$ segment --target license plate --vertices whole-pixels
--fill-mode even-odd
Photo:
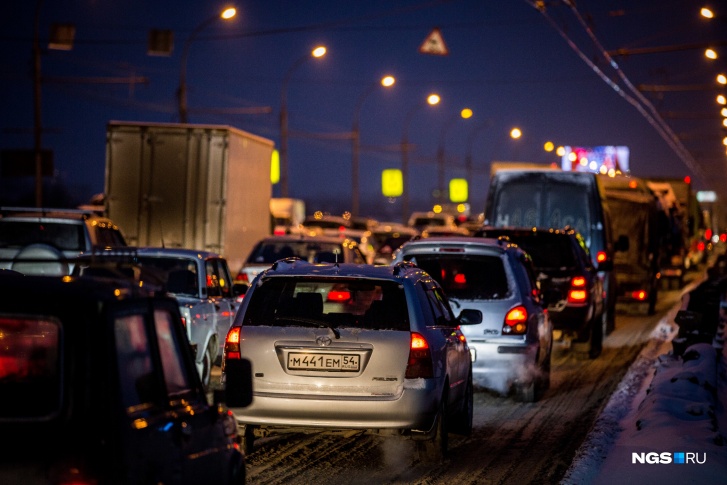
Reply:
[[[290,353],[288,356],[288,369],[293,370],[320,370],[327,371],[356,372],[359,370],[360,360],[360,356],[353,354],[332,354],[310,353]]]

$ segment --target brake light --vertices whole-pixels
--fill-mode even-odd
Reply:
[[[430,349],[427,341],[423,335],[412,331],[410,343],[410,351],[405,376],[407,379],[422,378],[429,378],[433,377],[433,366]]]
[[[249,283],[248,277],[246,273],[244,271],[240,271],[237,275],[235,279],[237,281],[239,281]]]
[[[241,359],[240,347],[241,333],[241,327],[237,326],[232,326],[228,332],[226,337],[224,349],[224,354],[226,359],[235,360]]]
[[[645,301],[648,297],[648,292],[644,290],[635,290],[637,291],[633,291],[631,295],[633,299],[640,301]]]
[[[456,274],[454,278],[454,282],[457,284],[466,284],[466,277],[465,275],[460,273],[461,274]]]
[[[512,335],[521,335],[526,332],[528,315],[526,308],[523,306],[518,306],[510,310],[507,314],[506,314],[502,331],[503,334]]]
[[[572,278],[571,283],[571,287],[576,288],[585,287],[586,285],[586,279],[582,276],[577,276]]]
[[[347,301],[351,299],[351,295],[350,291],[339,291],[333,290],[328,293],[327,298],[328,301],[340,302]]]
[[[607,254],[605,251],[598,251],[596,255],[596,261],[599,263],[605,262],[608,259]]]

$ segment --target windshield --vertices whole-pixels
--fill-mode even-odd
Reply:
[[[330,262],[328,263],[343,262],[342,244],[333,242],[322,242],[300,241],[281,240],[279,241],[263,241],[254,248],[247,260],[247,264],[268,264],[270,265],[279,260],[291,257],[297,257],[303,260],[313,263]]]
[[[507,235],[509,239],[520,247],[531,256],[533,265],[536,270],[561,269],[571,269],[577,267],[577,257],[566,235],[562,237],[554,234],[541,232],[524,234],[495,233],[487,232],[488,236],[496,237],[500,235]]]
[[[406,255],[405,259],[412,262],[430,275],[441,285],[448,297],[456,299],[468,300],[491,299],[504,299],[508,294],[509,286],[502,259],[497,256],[459,255],[425,255]]]
[[[83,224],[4,220],[0,219],[0,247],[15,248],[21,248],[30,244],[41,243],[50,245],[62,251],[84,251],[86,247]]]
[[[162,281],[167,290],[172,293],[197,297],[199,293],[198,285],[197,266],[195,261],[183,258],[163,257],[142,256],[137,258],[137,263],[148,272],[152,274]]]
[[[367,329],[409,330],[409,321],[404,289],[395,282],[359,279],[329,278],[298,278],[279,277],[263,279],[260,285],[254,289],[243,322],[243,326],[306,326],[317,325],[322,327],[341,328],[349,327]]]

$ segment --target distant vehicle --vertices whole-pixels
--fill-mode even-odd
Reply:
[[[227,366],[242,357],[254,362],[255,371],[253,403],[245,409],[232,408],[243,431],[245,451],[253,448],[255,438],[282,429],[360,429],[418,440],[426,447],[426,457],[439,461],[447,453],[449,433],[470,434],[474,410],[470,348],[459,327],[481,322],[482,314],[476,310],[461,310],[459,317],[455,317],[441,288],[429,275],[408,263],[391,266],[311,263],[285,259],[256,277],[228,335],[223,368],[223,378],[229,392],[237,387],[237,379],[227,373]]]
[[[0,352],[0,432],[6,441],[0,459],[0,483],[47,484],[215,483],[235,485],[245,483],[245,459],[239,449],[237,428],[231,412],[223,406],[225,393],[216,391],[211,406],[197,374],[176,301],[170,297],[156,295],[130,282],[85,278],[12,275],[0,270],[0,334],[3,343]],[[251,375],[249,363],[240,362],[234,403],[242,407],[251,401]]]
[[[542,169],[508,169],[498,170],[491,179],[485,210],[485,225],[499,227],[573,228],[583,236],[594,266],[599,267],[599,276],[602,280],[606,297],[606,312],[607,334],[615,328],[615,320],[617,289],[616,275],[612,268],[614,252],[624,248],[613,246],[612,218],[605,200],[605,193],[595,173],[581,172],[569,172],[546,168]]]
[[[364,231],[368,231],[373,229],[378,226],[379,222],[375,219],[370,217],[360,216],[353,216],[349,218],[349,220],[352,229],[357,230]]]
[[[466,236],[470,235],[470,231],[463,227],[457,226],[453,227],[437,226],[427,226],[422,229],[421,234],[422,238],[436,237],[459,236]]]
[[[419,236],[419,232],[415,229],[399,223],[391,222],[382,222],[367,234],[368,241],[374,246],[374,257],[373,264],[389,265],[393,259],[393,253],[397,249],[404,243]]]
[[[0,211],[0,269],[13,269],[21,273],[51,276],[69,275],[73,268],[73,261],[78,255],[110,248],[126,247],[127,243],[118,226],[110,219],[100,216],[95,211],[71,209],[12,207],[2,207]]]
[[[394,264],[404,261],[414,263],[433,277],[442,287],[456,313],[467,307],[478,310],[484,315],[481,323],[461,328],[473,353],[473,378],[475,384],[505,394],[514,391],[517,399],[526,402],[533,402],[549,387],[552,345],[552,324],[545,308],[546,302],[537,285],[528,255],[516,247],[490,239],[467,237],[424,238],[406,243],[397,251]]]
[[[273,141],[229,126],[110,121],[106,129],[105,202],[108,216],[121,226],[130,245],[137,246],[187,248],[213,252],[224,255],[231,267],[239,267],[256,241],[271,234],[270,200],[272,192],[270,177],[270,162],[274,147]]]
[[[571,347],[579,358],[596,358],[601,354],[606,325],[603,284],[597,273],[599,268],[594,266],[583,239],[580,234],[571,229],[497,228],[486,227],[477,233],[480,237],[501,239],[516,244],[530,256],[540,290],[547,296],[547,310],[553,325],[555,339],[572,343]]]
[[[614,245],[622,247],[622,251],[616,252],[614,256],[614,266],[618,287],[617,300],[622,303],[644,307],[649,315],[654,314],[658,297],[665,240],[668,236],[668,227],[664,225],[663,213],[659,207],[658,201],[642,179],[635,177],[611,177],[604,175],[599,175],[607,196],[607,201],[612,217],[612,235],[614,239]]]
[[[426,212],[413,212],[408,221],[407,225],[414,228],[420,232],[428,226],[439,226],[451,228],[456,227],[454,216],[444,213],[436,213],[432,211]]]
[[[362,253],[355,241],[336,237],[322,236],[271,236],[258,241],[237,274],[236,280],[251,283],[257,274],[268,268],[278,260],[290,258],[297,258],[313,263],[344,263],[367,264],[366,258]]]
[[[300,227],[305,219],[305,203],[302,199],[286,198],[270,198],[270,210],[273,221],[273,234],[278,235],[294,233],[296,234],[300,233]]]
[[[176,297],[184,321],[188,340],[197,347],[195,360],[202,382],[207,387],[210,382],[212,365],[221,362],[224,340],[233,320],[238,306],[237,298],[246,292],[248,286],[241,283],[233,284],[226,260],[215,253],[185,249],[157,248],[135,248],[130,251],[109,253],[79,260],[73,275],[113,278],[122,278],[126,275],[132,279],[140,281],[151,280]],[[144,276],[136,276],[133,267],[138,267],[137,272]]]
[[[346,231],[352,229],[350,221],[341,216],[337,216],[317,213],[306,217],[303,223],[304,228],[308,230],[308,234],[315,234],[327,236],[332,236],[336,237],[344,235]]]

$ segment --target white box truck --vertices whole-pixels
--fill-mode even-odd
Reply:
[[[274,145],[273,141],[225,125],[166,124],[112,121],[107,126],[105,190],[106,212],[121,228],[130,245],[174,247],[212,251],[225,256],[231,268],[239,268],[256,242],[271,233],[269,205],[271,197],[270,164]]]

